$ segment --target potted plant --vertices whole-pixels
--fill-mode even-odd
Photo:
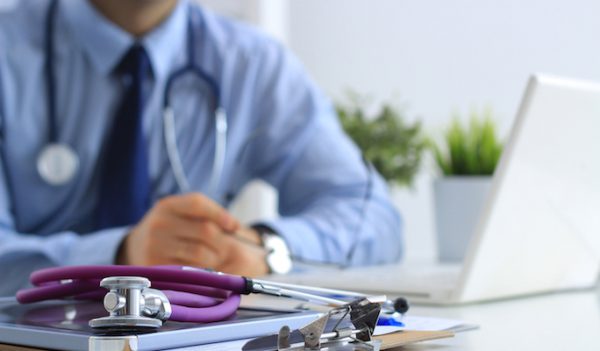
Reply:
[[[422,135],[420,122],[407,123],[399,110],[386,103],[382,104],[381,109],[372,116],[367,116],[364,100],[354,96],[348,104],[338,104],[336,108],[341,124],[348,135],[352,138],[362,151],[364,156],[378,171],[388,183],[403,186],[410,186],[420,167],[422,154],[426,146],[425,139]]]
[[[435,213],[438,243],[438,257],[440,261],[449,262],[461,262],[464,256],[490,187],[493,173],[500,158],[503,146],[497,135],[497,129],[492,117],[491,109],[487,109],[481,116],[473,112],[468,126],[463,125],[456,115],[445,133],[442,145],[429,141],[437,165],[444,177],[434,180]]]

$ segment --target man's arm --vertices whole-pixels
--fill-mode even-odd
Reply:
[[[12,295],[18,289],[27,285],[29,275],[33,270],[45,267],[60,265],[70,265],[113,264],[119,244],[126,233],[126,228],[113,228],[81,236],[72,232],[61,232],[46,236],[38,236],[33,234],[19,233],[14,230],[5,216],[6,207],[2,207],[2,215],[0,233],[0,280],[4,283],[0,284],[0,296]],[[6,199],[2,193],[2,200]]]
[[[18,289],[27,285],[27,278],[32,271],[39,268],[58,265],[123,264],[146,265],[166,265],[179,264],[219,269],[228,272],[253,276],[265,274],[267,270],[262,251],[256,249],[260,242],[257,234],[249,228],[241,228],[237,220],[228,214],[226,210],[203,195],[195,193],[166,197],[154,205],[139,223],[134,226],[125,228],[115,228],[82,235],[70,232],[55,233],[47,236],[40,236],[32,234],[18,233],[13,229],[11,216],[9,210],[7,189],[2,174],[0,179],[0,278],[4,283],[0,285],[0,296],[12,295]],[[250,246],[234,236],[240,236],[246,241],[255,243]]]
[[[333,107],[309,79],[297,60],[275,45],[270,45],[266,51],[262,65],[264,72],[256,76],[263,77],[257,84],[260,126],[268,126],[268,131],[254,149],[252,163],[256,165],[256,176],[265,179],[279,190],[280,219],[263,223],[284,237],[294,255],[310,260],[358,264],[370,264],[394,261],[400,258],[402,252],[401,219],[389,200],[385,183],[381,177],[364,163],[358,149],[342,130]]]
[[[28,233],[19,233],[15,228],[11,208],[10,195],[5,178],[4,161],[3,155],[0,164],[0,282],[0,296],[12,295],[18,289],[27,285],[29,275],[33,270],[45,267],[59,265],[70,265],[113,264],[119,244],[127,232],[127,228],[112,228],[81,236],[73,232],[61,232],[46,236],[41,236]],[[4,151],[0,149],[0,155]]]

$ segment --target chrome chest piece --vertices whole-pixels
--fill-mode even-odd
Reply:
[[[105,295],[103,303],[105,309],[109,312],[109,316],[93,319],[88,323],[92,328],[103,329],[109,329],[113,331],[138,329],[142,330],[155,329],[161,327],[163,323],[170,317],[172,311],[171,306],[165,294],[158,290],[150,288],[150,282],[147,278],[141,277],[136,277],[126,276],[124,277],[111,277],[105,278],[100,282],[100,286],[109,289],[109,292]]]
[[[47,183],[54,186],[59,186],[64,185],[71,181],[75,176],[79,167],[79,158],[73,149],[66,144],[56,143],[51,143],[43,148],[37,159],[37,170],[41,178]]]

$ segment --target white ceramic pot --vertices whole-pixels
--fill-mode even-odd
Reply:
[[[453,176],[438,179],[434,181],[435,213],[438,245],[438,257],[441,262],[462,262],[467,248],[473,233],[478,223],[479,217],[491,185],[492,177],[488,176]]]

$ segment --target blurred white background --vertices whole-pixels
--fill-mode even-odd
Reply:
[[[428,133],[438,133],[448,123],[453,111],[460,111],[465,118],[471,108],[492,107],[504,137],[509,130],[528,76],[533,72],[542,72],[600,81],[600,47],[598,43],[600,2],[589,0],[449,0],[445,1],[425,0],[301,0],[200,0],[206,7],[257,25],[287,45],[303,62],[311,75],[334,100],[339,101],[350,90],[372,97],[376,101],[389,101],[404,108],[408,118],[422,120]],[[431,162],[427,162],[413,189],[392,189],[394,201],[404,216],[408,259],[431,258],[435,253],[434,225],[432,207],[431,181],[435,174]],[[276,195],[262,186],[249,190],[235,206],[235,211],[247,220],[265,215],[274,216]],[[565,128],[568,128],[569,116],[565,116]]]

